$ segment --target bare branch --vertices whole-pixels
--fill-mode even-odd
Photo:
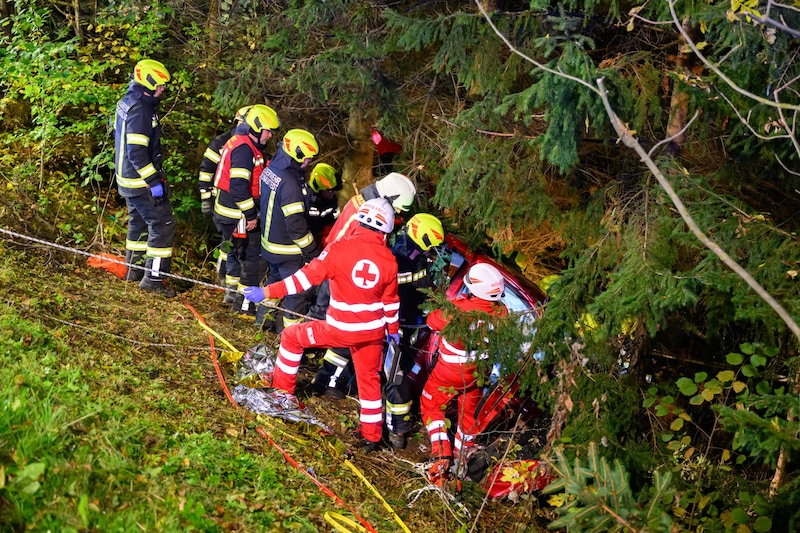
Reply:
[[[648,156],[652,156],[658,149],[661,145],[667,144],[673,140],[682,136],[688,129],[691,124],[698,118],[699,114],[699,110],[694,112],[693,116],[682,129],[673,135],[660,141],[652,147],[650,151],[648,152]]]
[[[762,17],[746,9],[741,10],[742,15],[748,16],[754,20],[762,24],[772,26],[788,34],[794,38],[800,37],[800,31],[791,28],[780,22],[768,17]]]
[[[781,103],[777,103],[769,99],[759,96],[740,87],[707,58],[702,54],[686,31],[682,26],[675,11],[675,0],[667,0],[673,20],[675,26],[694,53],[708,69],[712,71],[729,86],[735,91],[755,101],[771,107],[777,107],[785,109],[800,110],[800,106],[796,105]]]

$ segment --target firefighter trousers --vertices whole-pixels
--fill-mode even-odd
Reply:
[[[148,191],[135,196],[126,196],[125,199],[129,215],[126,244],[126,250],[131,252],[131,263],[140,264],[142,258],[145,258],[146,277],[155,281],[161,280],[163,274],[169,274],[171,265],[172,247],[175,235],[175,220],[168,195],[168,190],[165,190],[164,197],[155,199]]]

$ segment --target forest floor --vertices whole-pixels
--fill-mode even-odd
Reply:
[[[543,531],[554,516],[544,499],[525,494],[515,501],[490,499],[479,484],[464,480],[460,492],[433,490],[424,477],[429,447],[425,434],[414,432],[405,450],[384,449],[367,456],[357,449],[352,430],[358,426],[358,403],[354,397],[338,400],[307,394],[314,369],[313,361],[300,369],[298,395],[312,414],[333,431],[334,436],[324,435],[317,426],[258,416],[229,401],[224,390],[235,386],[235,368],[228,362],[216,367],[209,335],[196,316],[241,352],[259,343],[278,346],[277,336],[259,334],[253,325],[236,318],[221,304],[222,293],[214,288],[177,279],[171,284],[179,290],[178,298],[168,300],[139,290],[134,283],[124,282],[105,271],[86,266],[86,257],[17,243],[6,243],[0,279],[0,298],[19,313],[59,332],[58,336],[76,350],[97,350],[106,354],[109,372],[115,372],[114,361],[124,361],[141,379],[113,387],[114,393],[140,399],[140,410],[162,416],[179,427],[209,432],[221,439],[239,439],[250,453],[272,454],[276,461],[292,463],[310,476],[292,476],[287,490],[298,494],[296,508],[284,511],[304,513],[304,501],[329,498],[330,509],[355,520],[353,512],[369,517],[377,531],[445,531],[506,532]],[[247,530],[225,511],[225,520],[215,519],[221,531]],[[325,517],[309,514],[308,519],[321,531],[346,530],[332,525]],[[150,454],[159,452],[155,441]],[[352,455],[344,454],[347,449],[356,450]],[[218,350],[222,343],[215,339]]]

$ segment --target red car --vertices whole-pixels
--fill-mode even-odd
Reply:
[[[445,240],[445,253],[450,255],[446,273],[449,283],[446,293],[450,300],[467,293],[463,278],[473,264],[487,263],[497,268],[505,277],[505,291],[502,300],[511,314],[519,314],[521,324],[533,334],[536,320],[541,317],[546,299],[544,292],[520,274],[482,253],[469,251],[465,243],[449,233]],[[485,389],[485,394],[476,414],[479,431],[484,433],[481,444],[486,448],[496,447],[495,439],[499,431],[511,429],[521,414],[523,419],[532,420],[542,414],[535,403],[519,394],[518,374],[499,379],[500,369],[495,367],[492,372],[491,385]],[[408,374],[415,397],[419,397],[436,360],[439,335],[423,326],[417,333],[414,345],[416,352],[415,364]],[[477,481],[484,477],[488,464],[488,456],[481,464],[469,464],[469,476]],[[526,357],[530,345],[520,346],[520,357]],[[530,365],[536,361],[527,361]],[[534,355],[533,360],[540,359]]]

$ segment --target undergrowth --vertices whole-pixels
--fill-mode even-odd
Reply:
[[[144,293],[104,272],[86,267],[81,258],[0,242],[0,380],[4,385],[0,397],[0,531],[332,531],[325,513],[338,513],[354,520],[353,514],[316,486],[255,430],[264,426],[278,446],[381,532],[403,530],[362,479],[345,467],[339,448],[329,446],[313,427],[272,421],[266,426],[243,408],[229,404],[211,362],[208,337],[190,311],[191,305],[225,338],[242,350],[254,343],[255,329],[233,319],[218,303],[222,294],[194,286],[172,302]],[[535,499],[516,503],[484,501],[481,488],[466,486],[461,500],[468,514],[443,501],[433,492],[425,492],[408,508],[408,494],[426,484],[410,463],[386,451],[371,457],[356,455],[353,461],[411,531],[541,531],[530,512]],[[348,402],[335,406],[312,397],[308,404],[317,407],[327,423],[343,431],[357,425],[357,403]]]

